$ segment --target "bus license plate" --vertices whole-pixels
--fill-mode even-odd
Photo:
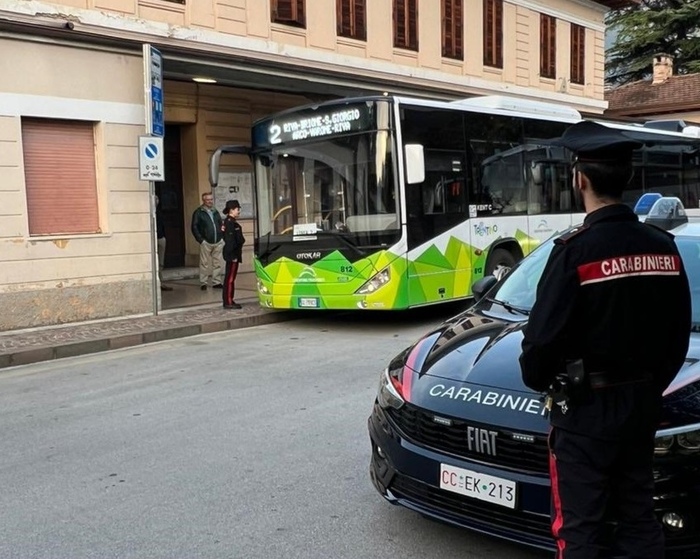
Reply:
[[[441,464],[440,477],[440,488],[449,491],[484,501],[515,509],[516,503],[516,482],[444,464]]]
[[[299,306],[302,308],[318,308],[319,304],[319,299],[310,297],[301,297],[299,300]]]

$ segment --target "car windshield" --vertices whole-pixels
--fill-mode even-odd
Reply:
[[[700,326],[700,237],[676,237],[676,243],[680,252],[688,278],[691,292],[692,310],[692,320],[694,328]]]
[[[527,257],[521,261],[501,283],[496,286],[495,290],[489,293],[489,297],[525,311],[531,310],[535,301],[537,285],[554,245],[552,238],[543,243]]]
[[[498,300],[515,308],[527,311],[531,310],[535,301],[537,285],[554,245],[553,238],[542,244],[514,268],[509,275],[488,294],[488,298]],[[695,326],[700,326],[700,237],[675,237],[688,277],[691,291],[692,303],[692,321]]]

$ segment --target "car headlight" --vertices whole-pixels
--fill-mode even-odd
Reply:
[[[380,377],[377,399],[380,406],[385,409],[391,407],[397,409],[401,408],[405,402],[403,384],[403,377],[405,358],[408,351],[404,351],[392,361],[386,369],[382,373]]]
[[[675,441],[673,436],[664,436],[662,437],[657,437],[655,440],[655,454],[664,454],[668,453],[673,446]]]
[[[700,430],[694,431],[677,435],[677,441],[680,447],[687,450],[692,450],[696,451],[700,450]]]
[[[700,423],[691,425],[658,431],[655,441],[655,455],[664,455],[676,452],[682,454],[700,454]]]
[[[361,286],[357,291],[358,294],[368,294],[372,293],[376,291],[381,287],[389,282],[391,278],[390,270],[391,269],[387,267],[376,274]]]

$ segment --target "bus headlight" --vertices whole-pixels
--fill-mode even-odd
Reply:
[[[356,293],[361,294],[368,294],[372,293],[376,291],[381,287],[389,282],[391,278],[390,270],[391,269],[387,267],[376,274],[358,289]]]
[[[270,294],[269,290],[264,284],[261,280],[257,280],[257,288],[259,292],[260,293],[266,295]]]

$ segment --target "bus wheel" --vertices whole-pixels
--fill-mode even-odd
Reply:
[[[516,261],[512,253],[505,249],[501,248],[495,248],[489,256],[485,275],[494,275],[499,281],[515,265]]]

